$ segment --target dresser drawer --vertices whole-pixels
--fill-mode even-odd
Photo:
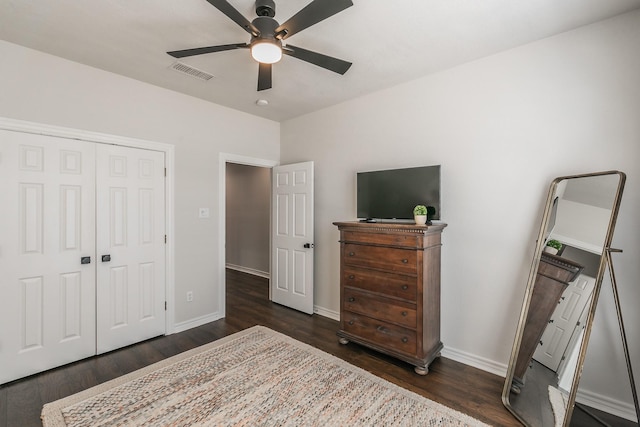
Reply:
[[[417,250],[401,249],[344,243],[343,261],[346,266],[352,266],[379,269],[388,271],[415,275],[417,272]]]
[[[343,292],[343,306],[344,310],[363,314],[369,317],[395,323],[406,327],[415,329],[417,316],[415,306],[411,304],[403,304],[389,299],[353,289],[345,288]]]
[[[415,331],[367,317],[356,313],[345,311],[343,314],[342,329],[346,332],[360,337],[378,346],[411,355],[415,354],[417,350],[417,340]]]
[[[362,289],[368,291],[379,293],[393,297],[400,298],[413,302],[417,301],[417,288],[416,277],[384,272],[374,271],[352,267],[345,267],[343,270],[343,276],[342,280],[343,286]]]
[[[396,233],[392,234],[378,233],[368,233],[349,231],[344,231],[342,235],[342,240],[346,243],[357,243],[392,246],[398,246],[410,248],[416,248],[421,247],[421,243],[422,235],[402,234]]]

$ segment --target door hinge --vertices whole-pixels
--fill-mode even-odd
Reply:
[[[165,301],[165,312],[167,309],[167,301]]]
[[[166,245],[167,241],[167,235],[165,235],[164,238],[164,242]]]
[[[167,174],[167,169],[165,166],[164,171],[164,175],[166,178]]]

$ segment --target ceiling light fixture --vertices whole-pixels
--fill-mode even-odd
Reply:
[[[258,0],[256,3],[256,12],[258,17],[253,20],[252,24],[257,31],[252,33],[252,37],[250,47],[252,57],[258,62],[264,64],[273,64],[281,60],[282,56],[282,36],[277,34],[276,30],[280,24],[273,18],[275,15],[275,2],[272,0]]]
[[[261,63],[268,64],[272,64],[281,60],[282,54],[281,42],[278,40],[258,39],[251,44],[251,54],[254,59],[255,60]]]

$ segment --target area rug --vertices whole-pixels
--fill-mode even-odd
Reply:
[[[262,326],[256,326],[149,366],[66,398],[44,405],[42,415],[43,427],[112,426],[440,426],[482,426],[486,424],[395,385],[331,355]]]
[[[559,427],[563,426],[566,410],[568,398],[567,394],[561,390],[550,385],[548,386],[549,398],[551,404],[554,415],[555,421],[555,427]]]

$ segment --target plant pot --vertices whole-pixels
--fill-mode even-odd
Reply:
[[[427,215],[414,215],[414,220],[416,225],[425,225],[427,221]]]
[[[544,251],[544,252],[549,253],[553,255],[556,255],[558,253],[558,249],[555,248],[550,246],[545,246]]]

